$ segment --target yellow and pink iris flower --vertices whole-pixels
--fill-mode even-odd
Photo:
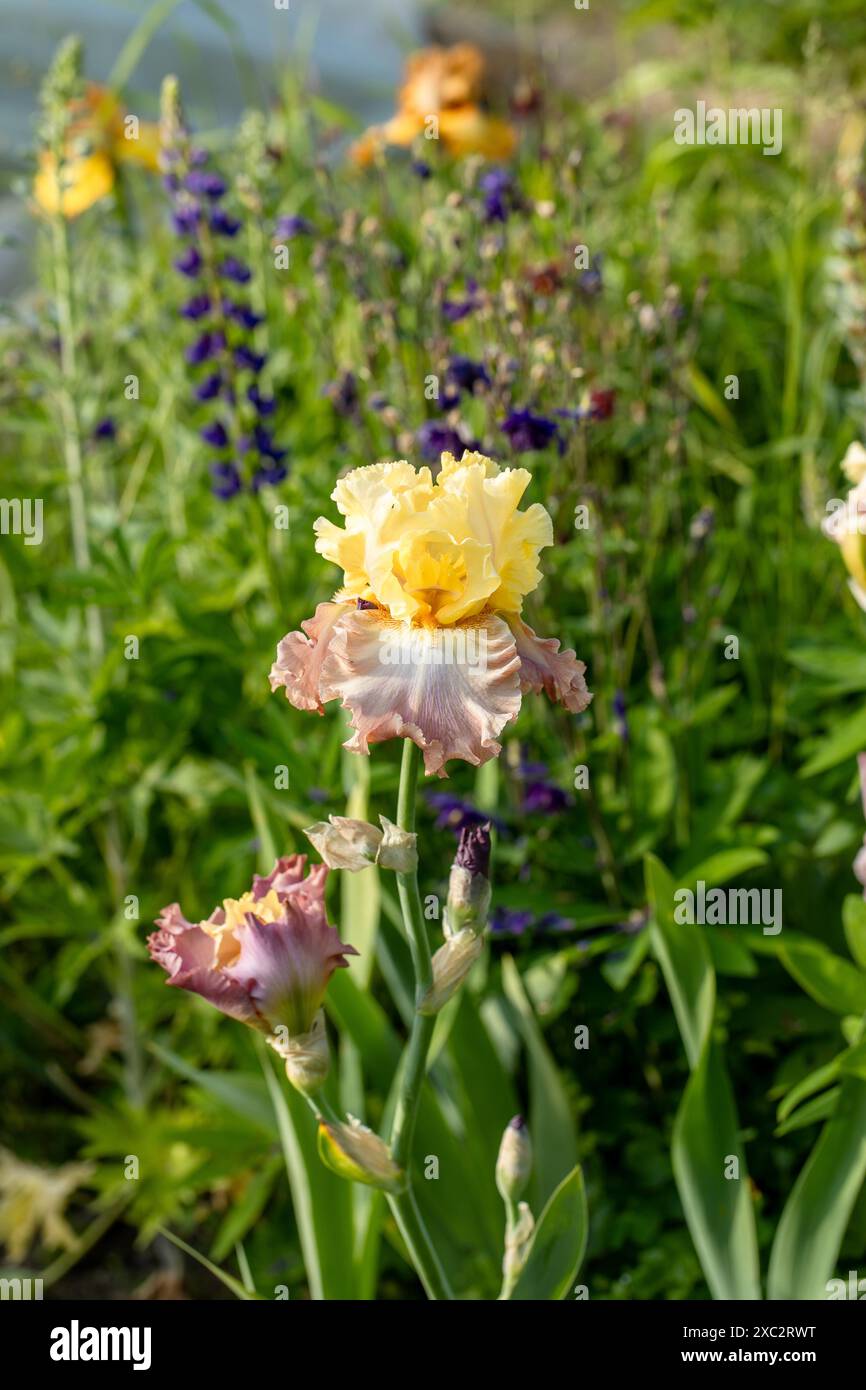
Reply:
[[[427,466],[417,470],[405,460],[358,468],[339,480],[331,496],[346,522],[344,528],[321,516],[316,523],[316,550],[343,570],[344,581],[331,602],[320,603],[314,616],[281,640],[270,676],[272,691],[281,687],[295,708],[322,711],[325,703],[336,699],[351,712],[352,735],[345,747],[366,754],[371,744],[407,736],[422,750],[427,773],[444,775],[445,764],[454,757],[478,765],[499,754],[501,730],[517,719],[523,693],[543,691],[575,714],[590,703],[582,664],[554,638],[541,639],[521,618],[523,599],[540,583],[539,552],[554,541],[550,516],[538,502],[521,511],[520,503],[532,477],[526,469],[504,468],[479,453],[466,452],[460,461],[446,452],[435,480]]]
[[[345,957],[358,951],[340,941],[337,930],[327,923],[324,896],[328,867],[316,864],[305,877],[306,855],[291,855],[278,860],[269,876],[255,876],[252,889],[239,899],[228,899],[205,920],[194,924],[185,919],[177,902],[164,909],[148,942],[151,957],[167,971],[167,983],[200,995],[229,1016],[271,1036],[282,1028],[290,1038],[309,1036],[333,970],[349,965]]]

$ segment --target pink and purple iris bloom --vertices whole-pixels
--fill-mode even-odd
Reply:
[[[168,984],[199,994],[227,1015],[270,1036],[283,1027],[291,1038],[309,1034],[334,969],[348,966],[347,956],[358,954],[352,946],[341,943],[337,930],[327,923],[324,898],[328,867],[316,864],[305,877],[306,855],[279,858],[268,876],[255,875],[252,889],[237,900],[228,899],[205,920],[195,924],[187,920],[176,902],[164,908],[148,941],[150,956],[166,970]]]

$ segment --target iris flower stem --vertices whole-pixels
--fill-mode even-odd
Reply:
[[[403,1192],[389,1195],[389,1203],[417,1271],[429,1298],[436,1300],[452,1300],[454,1296],[424,1223],[412,1188],[411,1149],[435,1019],[416,1012],[402,1063],[390,1145],[393,1159],[407,1172],[407,1186]],[[409,943],[415,977],[415,998],[417,1006],[430,987],[433,977],[431,955],[423,915],[416,871],[397,875],[399,897],[405,932]],[[408,737],[404,742],[398,797],[397,824],[403,830],[414,832],[416,791],[420,765],[420,751]]]
[[[76,569],[83,573],[91,567],[83,462],[82,434],[76,394],[78,381],[72,269],[67,224],[59,208],[52,221],[52,240],[56,308],[60,356],[60,375],[58,401],[62,433],[74,561]],[[135,1106],[143,1105],[143,1079],[132,980],[132,964],[125,938],[118,932],[114,950],[116,965],[115,995],[121,1022],[125,1065],[124,1074],[127,1099]],[[125,892],[123,859],[116,810],[110,806],[106,817],[105,856],[111,889],[117,905]],[[96,668],[105,656],[105,642],[101,613],[93,603],[86,606],[85,621],[91,665]],[[59,140],[53,152],[57,171],[63,168],[62,144]]]
[[[75,392],[77,370],[72,298],[72,281],[67,228],[62,212],[54,215],[52,227],[56,306],[61,369],[58,396],[59,413],[63,434],[63,445],[75,567],[80,572],[86,572],[91,565],[84,486],[80,423]],[[85,618],[89,650],[94,666],[104,656],[104,638],[99,611],[92,603],[87,605]]]
[[[516,1202],[510,1198],[505,1198],[506,1217],[505,1240],[506,1252],[513,1239],[518,1219],[518,1211]],[[503,1278],[499,1300],[508,1300],[516,1283],[516,1273],[505,1268],[506,1263],[504,1259]]]

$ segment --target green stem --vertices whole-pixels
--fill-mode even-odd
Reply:
[[[80,574],[91,568],[84,475],[81,424],[77,405],[78,371],[73,293],[73,275],[67,226],[62,212],[58,211],[52,220],[53,262],[60,359],[58,398],[69,503],[74,563]],[[117,972],[115,994],[120,1016],[125,1060],[124,1076],[127,1099],[139,1108],[144,1100],[142,1072],[132,980],[132,965],[125,939],[118,934],[115,946]],[[119,827],[114,807],[109,807],[106,819],[105,856],[114,902],[119,905],[125,892],[125,876]],[[90,659],[94,669],[104,659],[105,639],[100,609],[90,602],[84,611]],[[53,151],[58,171],[62,168],[63,152],[59,146]]]
[[[389,1195],[388,1201],[413,1263],[429,1299],[435,1301],[452,1301],[454,1296],[424,1223],[415,1196],[410,1187],[407,1191],[398,1195]]]
[[[391,1149],[394,1159],[404,1167],[408,1164],[421,1090],[425,1076],[427,1054],[436,1019],[415,1013],[404,1063],[391,1136]],[[410,949],[415,977],[415,1001],[417,1006],[428,991],[433,979],[431,954],[424,922],[416,872],[397,875],[398,891],[404,926]],[[414,832],[416,787],[421,753],[409,738],[404,743],[398,798],[397,823],[400,829]]]
[[[54,217],[52,226],[56,305],[61,368],[58,395],[75,566],[82,574],[90,568],[90,557],[83,471],[80,424],[75,393],[77,372],[75,336],[72,301],[72,279],[66,223],[62,213]],[[104,656],[104,638],[98,608],[88,603],[85,614],[89,650],[94,666]]]
[[[392,1157],[407,1173],[407,1189],[402,1193],[389,1196],[389,1203],[429,1299],[450,1300],[454,1297],[425,1226],[412,1189],[411,1152],[421,1093],[426,1073],[427,1056],[436,1019],[415,1013],[402,1067],[390,1143]],[[397,875],[399,897],[405,932],[409,943],[415,978],[415,999],[418,1004],[430,987],[433,977],[431,955],[424,921],[416,871]],[[416,790],[420,764],[420,751],[409,738],[404,741],[398,798],[397,823],[402,830],[414,832]]]
[[[517,1203],[509,1198],[505,1198],[506,1218],[505,1241],[505,1247],[506,1253],[512,1241],[518,1217]],[[499,1300],[509,1300],[517,1279],[517,1270],[508,1271],[504,1258],[503,1278]]]

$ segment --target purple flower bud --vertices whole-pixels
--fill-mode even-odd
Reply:
[[[298,215],[288,215],[278,219],[275,228],[275,236],[281,240],[291,240],[299,236],[313,235],[317,228],[307,219]]]
[[[265,364],[266,359],[264,355],[255,353],[251,348],[242,344],[234,349],[234,360],[238,367],[248,369],[256,373],[260,372]]]
[[[225,338],[221,332],[206,332],[187,348],[185,354],[186,360],[192,365],[196,365],[212,358],[220,353],[225,346]]]
[[[490,835],[490,821],[482,824],[466,826],[461,830],[457,852],[454,862],[456,866],[466,869],[472,874],[479,874],[489,878],[491,844]]]
[[[522,810],[528,814],[557,814],[568,808],[572,804],[568,794],[560,787],[546,779],[543,775],[530,775],[530,779],[524,789],[522,799]]]
[[[251,278],[251,271],[245,264],[235,257],[226,257],[218,267],[218,272],[222,277],[240,284],[248,282]]]
[[[477,295],[478,284],[474,279],[468,279],[466,283],[466,299],[460,300],[444,299],[442,303],[442,311],[445,318],[450,322],[455,323],[460,321],[479,308],[481,302]]]
[[[251,484],[253,491],[258,491],[262,486],[269,485],[274,486],[283,481],[288,476],[288,468],[283,464],[271,461],[260,465],[253,476]]]
[[[214,373],[208,377],[197,386],[194,393],[196,398],[200,401],[207,401],[215,398],[219,394],[222,384],[222,378],[220,373]]]
[[[218,173],[201,169],[194,169],[185,176],[184,187],[190,192],[198,196],[204,196],[214,200],[223,197],[226,191],[226,183]]]
[[[116,428],[114,420],[107,416],[100,419],[94,428],[93,433],[93,438],[97,440],[110,441],[116,439]]]
[[[356,379],[353,373],[345,370],[339,378],[326,386],[323,393],[331,402],[336,413],[345,418],[358,418],[359,412],[359,398]]]
[[[212,490],[215,495],[223,500],[227,500],[238,493],[242,487],[240,475],[235,465],[230,463],[220,463],[213,466],[212,471],[213,482]]]
[[[586,295],[591,297],[599,293],[603,287],[602,270],[602,258],[600,254],[592,256],[590,267],[581,274],[578,280],[579,289]]]
[[[217,448],[222,448],[226,447],[229,441],[228,435],[226,429],[220,421],[213,421],[201,429],[200,434],[201,438],[207,443]]]
[[[259,416],[269,416],[273,414],[276,408],[276,402],[273,397],[267,398],[262,396],[256,383],[254,383],[247,389],[247,397],[249,401],[255,408]]]
[[[177,205],[172,214],[172,219],[175,230],[179,235],[188,235],[193,233],[197,228],[201,215],[199,204],[191,203]]]
[[[490,919],[490,929],[493,934],[517,936],[524,934],[533,924],[534,918],[531,911],[510,909],[498,906],[493,912]]]
[[[211,303],[209,295],[205,293],[200,293],[189,299],[182,307],[180,312],[183,317],[193,320],[199,319],[209,314]]]
[[[486,222],[506,222],[509,214],[514,205],[513,186],[513,179],[507,171],[500,169],[495,169],[484,175],[480,181],[480,187],[484,195],[484,213]]]
[[[263,316],[255,313],[249,305],[229,300],[223,300],[223,309],[226,315],[246,329],[251,330],[263,322]]]
[[[218,207],[212,213],[209,220],[210,229],[216,235],[220,235],[232,238],[236,236],[241,226],[241,222],[227,213],[223,209]]]
[[[174,261],[174,267],[181,273],[191,278],[195,277],[199,274],[202,264],[202,258],[197,248],[191,244],[179,258]]]

